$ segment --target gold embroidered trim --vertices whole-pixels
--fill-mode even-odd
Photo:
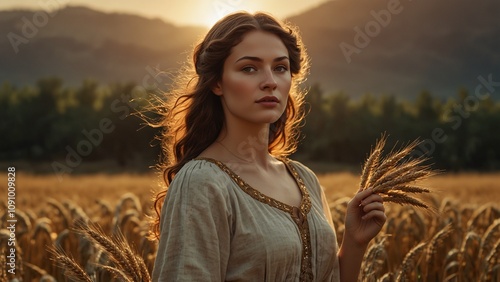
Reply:
[[[293,177],[300,189],[302,196],[300,208],[294,207],[267,196],[249,185],[238,175],[223,163],[217,160],[209,158],[197,158],[194,160],[203,160],[211,162],[215,164],[230,176],[242,190],[253,198],[261,202],[288,213],[299,228],[302,245],[302,255],[301,264],[300,281],[313,281],[312,265],[311,260],[311,245],[309,227],[307,216],[311,208],[311,203],[308,191],[302,179],[288,158],[279,158],[279,160],[283,162]]]

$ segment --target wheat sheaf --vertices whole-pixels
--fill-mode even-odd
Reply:
[[[382,135],[366,160],[363,166],[360,183],[360,191],[370,188],[376,193],[380,194],[385,202],[391,202],[403,205],[410,205],[426,209],[430,209],[428,205],[416,197],[416,194],[430,193],[429,189],[416,185],[418,181],[423,180],[438,173],[438,171],[432,169],[430,165],[426,164],[430,159],[424,155],[414,158],[410,158],[412,152],[421,142],[416,140],[398,150],[393,148],[385,157],[383,150],[386,144],[387,139],[386,135]]]

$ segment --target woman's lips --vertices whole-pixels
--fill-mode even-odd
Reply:
[[[277,97],[273,96],[266,96],[262,98],[255,102],[265,107],[275,107],[279,103],[279,99]]]

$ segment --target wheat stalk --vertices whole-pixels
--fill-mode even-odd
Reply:
[[[480,281],[491,281],[493,271],[498,268],[500,264],[500,239],[498,239],[494,245],[492,249],[485,259],[484,267],[483,271],[484,271],[481,276],[485,278]]]
[[[475,272],[478,268],[474,265],[479,265],[478,255],[480,250],[480,246],[482,238],[478,234],[473,231],[468,231],[463,240],[462,245],[460,249],[460,260],[463,265],[467,267],[464,271],[469,275],[475,276]]]
[[[377,142],[369,157],[367,159],[364,165],[363,170],[361,176],[360,189],[363,190],[366,185],[371,179],[371,177],[374,171],[379,164],[380,158],[383,148],[385,144],[385,136],[382,136],[380,142]]]
[[[401,268],[397,276],[396,281],[408,281],[415,266],[417,262],[424,250],[427,244],[428,243],[422,242],[416,246],[411,249],[406,255],[401,265]]]
[[[413,141],[399,150],[392,150],[386,157],[382,158],[383,150],[387,139],[385,135],[382,135],[371,152],[362,169],[360,185],[360,191],[370,188],[376,193],[381,194],[384,201],[397,203],[405,206],[405,204],[428,209],[429,206],[413,196],[413,194],[430,193],[429,189],[414,185],[415,182],[425,179],[437,173],[428,166],[423,164],[429,159],[424,156],[408,160],[406,159],[419,143],[418,141]]]
[[[378,282],[389,282],[394,281],[394,273],[392,272],[388,272],[386,273],[381,277],[376,281]]]
[[[142,258],[134,253],[130,246],[126,241],[121,234],[111,238],[107,236],[95,224],[89,223],[89,224],[79,221],[76,226],[79,232],[82,232],[88,238],[96,244],[103,248],[103,250],[110,258],[115,265],[117,270],[114,274],[121,273],[125,274],[130,279],[133,281],[151,281],[151,279],[148,272],[143,270],[147,269]]]
[[[151,281],[149,273],[143,259],[139,255],[134,252],[121,233],[117,233],[114,237],[109,237],[96,225],[92,223],[87,223],[80,220],[75,223],[75,231],[82,234],[96,245],[100,247],[105,254],[109,257],[114,266],[97,264],[98,267],[110,273],[114,276],[124,281]],[[56,260],[60,266],[68,270],[69,274],[78,281],[92,281],[90,277],[83,270],[74,259],[70,258],[61,248],[56,247],[51,250]]]
[[[80,266],[76,261],[65,252],[62,248],[58,247],[54,247],[50,249],[52,256],[53,261],[55,261],[60,268],[64,269],[65,276],[73,280],[79,281],[92,282],[91,278]]]
[[[495,239],[500,237],[500,219],[496,219],[489,227],[484,234],[481,241],[480,250],[478,255],[478,259],[484,259],[484,257],[488,251],[489,250],[491,250],[495,243]]]
[[[363,261],[362,274],[367,277],[375,274],[381,267],[386,260],[387,262],[387,254],[384,245],[387,238],[382,238],[379,242],[374,244],[369,248],[365,254]]]
[[[96,265],[100,268],[108,272],[114,277],[120,279],[120,281],[129,282],[135,282],[129,276],[119,269],[118,268],[106,265]]]
[[[434,255],[436,254],[438,246],[442,244],[447,237],[452,233],[453,229],[451,225],[452,224],[448,224],[435,234],[429,243],[427,248],[426,257],[426,261],[428,262],[432,261]]]
[[[426,271],[426,276],[428,280],[433,280],[437,278],[433,275],[436,275],[437,267],[438,267],[435,262],[437,258],[436,257],[438,254],[438,248],[445,243],[445,240],[452,234],[453,228],[451,224],[449,224],[444,227],[438,232],[434,235],[428,244],[426,250],[425,259],[428,265]]]

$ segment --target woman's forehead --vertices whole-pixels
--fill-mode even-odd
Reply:
[[[288,51],[286,47],[282,41],[277,35],[263,31],[257,30],[246,33],[243,37],[241,42],[233,47],[230,55],[228,59],[236,61],[243,57],[251,57],[260,58],[264,60],[269,59],[273,60],[279,57],[288,57]]]

